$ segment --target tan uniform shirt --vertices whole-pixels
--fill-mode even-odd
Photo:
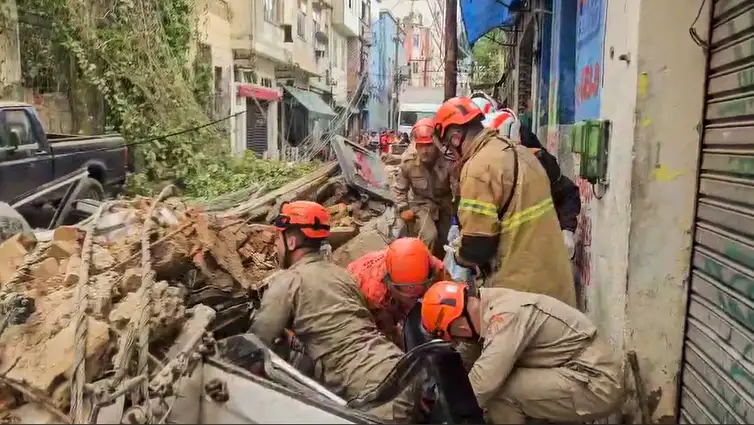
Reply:
[[[470,371],[469,378],[480,405],[484,407],[490,399],[498,394],[515,367],[538,369],[569,367],[575,371],[581,368],[589,370],[602,379],[610,381],[612,386],[619,387],[620,363],[608,345],[595,345],[596,328],[583,313],[550,297],[500,288],[480,288],[480,296],[483,315],[480,333],[484,341],[481,354]],[[587,350],[592,347],[599,347],[599,350]]]
[[[409,207],[416,210],[428,210],[433,220],[438,220],[439,210],[444,209],[450,210],[452,205],[452,197],[451,178],[452,166],[441,154],[432,168],[428,168],[420,162],[415,148],[413,144],[402,154],[400,165],[392,187],[392,191],[396,199],[396,206],[399,211]]]
[[[262,299],[260,308],[250,330],[269,345],[286,328],[290,329],[302,343],[308,356],[315,362],[315,370],[321,370],[320,378],[324,385],[347,401],[367,393],[376,387],[393,368],[402,357],[400,349],[388,340],[378,329],[357,284],[346,270],[334,264],[323,261],[319,254],[309,254],[277,277],[270,285]],[[408,394],[404,393],[393,402],[372,413],[388,421],[406,421],[412,406]]]
[[[460,175],[460,198],[458,213],[462,235],[499,236],[499,243],[492,273],[483,284],[488,287],[501,287],[548,295],[575,307],[576,301],[572,270],[551,196],[549,180],[545,171],[530,150],[520,145],[514,145],[503,139],[492,129],[486,129],[465,147],[462,160],[464,164]],[[514,159],[518,157],[518,179],[514,189]],[[511,195],[511,200],[501,220],[498,215]]]

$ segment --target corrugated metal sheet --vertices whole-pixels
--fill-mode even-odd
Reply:
[[[269,106],[269,102],[263,101],[259,101],[259,106],[252,98],[247,101],[247,121],[246,148],[262,156],[268,147],[268,126],[267,113]]]
[[[754,3],[750,0],[718,0],[714,2],[704,139],[701,161],[694,250],[690,282],[691,288],[687,325],[679,423],[754,423]]]

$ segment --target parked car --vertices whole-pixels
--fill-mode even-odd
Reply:
[[[76,199],[104,200],[106,192],[117,192],[125,182],[130,163],[128,149],[120,135],[82,136],[46,133],[33,106],[25,103],[0,101],[0,201],[4,201],[15,207],[25,216],[31,211],[38,211],[40,206],[49,205],[57,207],[71,185],[77,184]],[[81,170],[86,170],[86,175],[81,176]]]

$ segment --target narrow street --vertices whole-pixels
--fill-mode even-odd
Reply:
[[[469,313],[476,284],[492,291],[495,278],[524,279],[502,259],[526,258],[548,277],[531,284],[557,287],[555,272],[568,270],[570,299],[530,289],[562,302],[594,344],[616,356],[621,370],[612,395],[622,399],[604,415],[574,414],[583,423],[754,423],[754,101],[754,1],[736,0],[135,0],[104,8],[90,0],[5,0],[0,6],[0,305],[0,416],[1,422],[172,423],[375,423],[386,420],[385,406],[400,406],[411,377],[448,363],[458,388],[432,374],[415,403],[424,423],[471,423],[481,415],[494,422],[476,372],[447,353],[467,361],[466,340],[481,339],[499,326],[495,312],[478,331]],[[348,271],[363,292],[351,320],[294,333],[299,308],[315,308],[335,321],[339,310],[308,300],[293,304],[284,333],[268,342],[252,327],[274,295],[287,302],[305,291],[292,288],[289,299],[268,288],[308,278],[289,279],[293,251],[316,247],[327,265],[309,277],[337,285],[341,270]],[[393,345],[383,350],[366,345],[353,368],[330,370],[298,346],[326,327],[352,329],[342,338],[359,342],[357,327],[366,313]],[[421,302],[442,277],[469,284],[460,308],[471,332],[452,348],[430,338],[454,339],[449,328],[430,330]],[[541,164],[520,174],[518,156],[509,185],[507,170],[472,178],[470,145],[478,127],[503,142],[528,148]],[[540,174],[549,178],[556,238],[515,251],[525,238],[509,229],[536,218],[526,205]],[[418,283],[398,282],[386,267],[391,243],[417,237],[447,274],[436,271],[430,260],[414,261],[416,270],[429,264]],[[283,210],[307,204],[316,223],[297,223],[317,243],[290,247],[285,233],[295,220]],[[399,314],[393,287],[424,287]],[[516,357],[497,386],[510,389],[513,374],[528,360]],[[555,189],[571,185],[573,205],[563,206]],[[545,420],[535,408],[521,407],[520,418]],[[377,383],[393,368],[405,367],[395,382]],[[485,264],[468,259],[495,245]],[[339,357],[315,345],[315,352],[327,362]],[[382,329],[391,314],[400,316],[389,334]],[[449,104],[463,117],[439,117]],[[451,300],[438,300],[438,324]],[[342,349],[331,335],[314,339]],[[239,402],[236,394],[259,395]],[[180,403],[179,391],[194,391]]]

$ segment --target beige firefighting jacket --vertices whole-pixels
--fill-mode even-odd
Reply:
[[[614,404],[621,397],[621,362],[610,345],[597,336],[597,329],[584,314],[550,297],[500,288],[480,288],[481,307],[483,314],[480,334],[484,341],[481,355],[474,364],[469,374],[469,378],[480,405],[484,407],[490,399],[499,393],[515,367],[530,368],[563,368],[562,373],[570,376],[574,385],[584,384],[588,391],[605,397],[604,404]]]
[[[398,171],[392,186],[392,191],[395,197],[397,210],[401,211],[410,207],[416,211],[425,210],[429,212],[433,220],[438,220],[440,209],[445,209],[449,211],[452,207],[453,190],[451,184],[452,165],[440,154],[437,161],[430,170],[420,162],[413,142],[402,155]]]
[[[498,136],[494,129],[484,129],[464,150],[462,157],[463,165],[460,178],[460,197],[458,215],[463,235],[491,236],[500,235],[496,258],[492,266],[493,272],[484,282],[484,287],[501,287],[548,295],[575,307],[576,301],[572,270],[550,192],[550,185],[546,172],[530,150],[520,145],[515,145]],[[498,214],[514,191],[507,210],[500,221]],[[518,179],[514,190],[514,160],[518,156]]]
[[[329,389],[347,401],[370,392],[384,379],[402,357],[402,352],[378,330],[359,287],[345,269],[323,260],[319,254],[309,254],[277,277],[270,285],[262,299],[260,308],[250,330],[269,345],[288,327],[302,343],[308,356],[314,361],[317,378]],[[408,422],[413,408],[413,400],[408,390],[393,401],[369,412],[388,422]]]

